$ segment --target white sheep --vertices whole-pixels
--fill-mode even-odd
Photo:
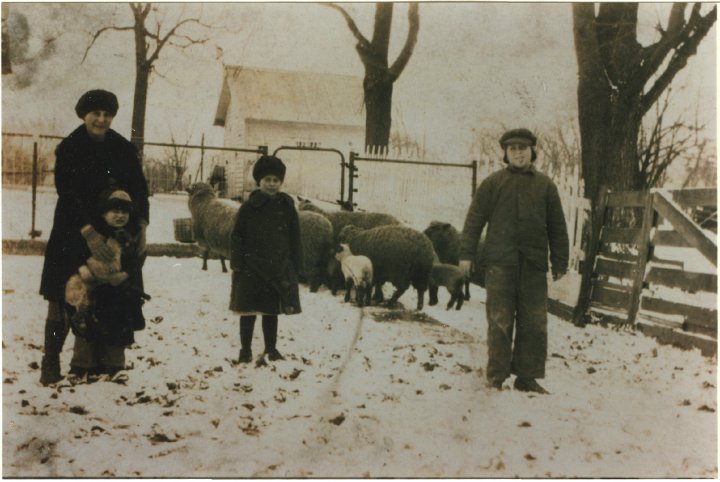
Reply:
[[[223,272],[228,272],[224,259],[229,259],[230,255],[231,236],[238,210],[219,201],[211,185],[203,182],[194,184],[188,191],[189,195],[188,204],[192,219],[192,226],[194,238],[203,251],[203,270],[207,270],[207,260],[211,252],[220,257]]]
[[[355,287],[356,295],[356,302],[359,307],[371,304],[371,298],[373,282],[373,268],[371,260],[367,256],[357,255],[353,255],[348,244],[343,243],[335,256],[340,263],[345,282],[345,289],[346,289],[344,301],[349,302],[353,285]]]

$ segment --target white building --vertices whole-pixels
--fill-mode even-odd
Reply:
[[[224,147],[253,148],[266,145],[270,154],[282,146],[311,146],[340,150],[346,157],[351,150],[360,151],[364,143],[365,125],[362,78],[344,75],[263,69],[240,66],[226,66],[223,84],[217,108],[214,125],[224,127]],[[287,150],[277,152],[288,167],[284,188],[288,192],[329,200],[338,199],[340,182],[340,156],[336,153]],[[250,153],[240,154],[224,153],[228,197],[244,199],[247,192],[255,188],[251,173],[256,156]]]

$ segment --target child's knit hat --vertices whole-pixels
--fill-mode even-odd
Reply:
[[[103,214],[113,209],[120,209],[129,212],[133,212],[133,204],[130,195],[126,192],[120,189],[116,189],[107,192],[106,194],[101,196],[100,206],[99,204],[100,212]]]
[[[279,158],[269,155],[262,155],[256,162],[253,168],[253,177],[258,185],[259,185],[261,179],[268,175],[276,175],[282,182],[284,179],[286,170],[286,166],[284,164]]]

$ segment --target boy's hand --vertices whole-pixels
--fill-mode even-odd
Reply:
[[[472,268],[472,261],[470,260],[460,260],[459,264],[459,268],[466,278],[468,278],[471,276]]]
[[[92,255],[99,261],[108,262],[112,260],[114,256],[113,251],[107,245],[103,236],[98,233],[93,227],[92,225],[86,225],[81,230],[82,237],[84,237]]]

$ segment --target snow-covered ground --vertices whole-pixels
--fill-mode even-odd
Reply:
[[[214,260],[204,273],[199,259],[149,258],[145,268],[146,291],[154,297],[145,307],[148,328],[136,334],[136,343],[128,352],[128,381],[71,385],[66,380],[49,389],[38,384],[46,304],[37,293],[43,258],[36,256],[3,256],[3,476],[8,477],[642,477],[717,477],[717,360],[667,346],[635,332],[590,325],[583,329],[550,316],[547,377],[542,383],[552,394],[537,396],[514,391],[510,379],[501,393],[484,387],[485,341],[484,290],[473,285],[471,300],[459,311],[444,311],[448,293],[441,293],[440,307],[426,307],[423,312],[375,307],[359,310],[323,289],[315,294],[301,287],[302,314],[280,318],[279,347],[287,359],[261,367],[234,365],[239,349],[238,318],[227,309],[231,280]],[[150,242],[172,242],[172,218],[188,216],[183,204],[155,195],[151,200]],[[30,231],[20,220],[23,208],[7,203],[12,191],[3,192],[3,239],[18,239],[8,233]],[[262,350],[262,331],[258,319],[254,344],[256,354]],[[64,373],[72,354],[70,335],[62,359]],[[405,307],[415,306],[415,292],[407,292],[400,300]],[[45,239],[51,226],[39,225]]]

